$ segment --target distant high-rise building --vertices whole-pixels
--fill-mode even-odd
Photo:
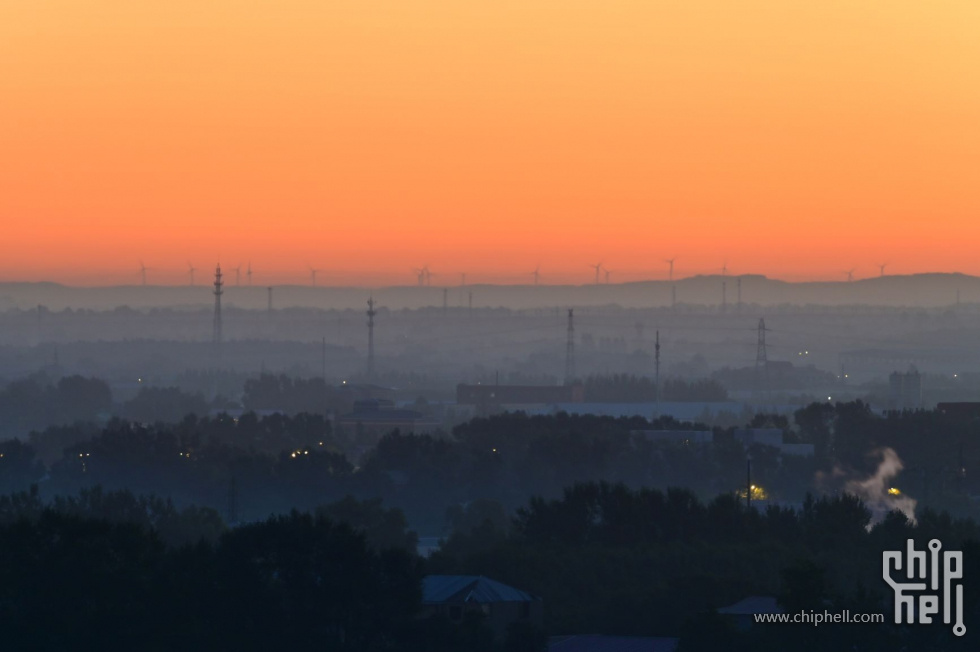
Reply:
[[[897,410],[916,409],[921,408],[921,374],[913,367],[907,373],[894,372],[889,375],[889,408]]]

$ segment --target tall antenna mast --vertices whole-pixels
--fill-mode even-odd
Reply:
[[[657,410],[659,413],[660,391],[660,353],[659,330],[657,330],[655,340],[655,403],[657,406]]]
[[[565,385],[570,385],[575,375],[574,346],[574,334],[573,309],[568,309],[567,328],[566,357]]]
[[[757,354],[755,366],[755,370],[757,386],[765,390],[767,397],[769,393],[768,363],[767,358],[766,335],[766,328],[764,319],[760,318],[758,327],[757,350]]]
[[[213,293],[215,297],[214,317],[213,328],[213,341],[216,355],[220,358],[220,348],[222,340],[222,326],[221,303],[221,297],[223,293],[223,288],[222,274],[220,264],[216,267]]]
[[[368,319],[368,346],[367,375],[369,380],[373,379],[374,373],[374,318],[376,314],[374,306],[373,296],[367,301],[368,309],[367,313]]]

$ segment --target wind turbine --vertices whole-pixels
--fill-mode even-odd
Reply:
[[[539,285],[540,273],[540,265],[538,265],[535,269],[531,274],[533,277],[535,286]]]
[[[145,266],[142,260],[140,262],[140,266],[141,282],[144,287],[147,284],[146,279],[146,272],[151,269]]]
[[[461,287],[466,285],[466,274],[465,272],[461,272],[461,284],[460,282]]]
[[[669,266],[669,281],[673,281],[674,266],[675,258],[665,259]]]
[[[845,273],[847,277],[847,282],[853,282],[854,278],[853,279],[853,274],[855,270],[855,268],[851,268],[853,269],[847,270],[843,273]]]
[[[888,263],[877,263],[878,268],[879,266],[880,273],[880,277],[884,276],[885,269]]]
[[[727,261],[724,261],[722,266],[721,271],[722,276],[727,276],[728,270],[727,265]]]
[[[192,286],[195,284],[194,279],[194,275],[196,270],[190,262],[188,262],[188,268],[190,285]]]
[[[604,269],[605,277],[605,283],[608,285],[610,282],[610,275],[612,270],[606,269]]]
[[[314,268],[310,265],[311,280],[311,284],[314,288],[316,285],[316,275],[319,270]]]
[[[250,261],[249,261],[246,272],[247,283],[250,287],[252,284],[252,269]]]
[[[235,273],[235,285],[237,286],[241,285],[240,284],[241,263],[236,268],[232,268]]]
[[[598,285],[600,281],[600,270],[602,267],[602,262],[593,265],[591,264],[587,266],[594,268],[595,272],[595,284]]]

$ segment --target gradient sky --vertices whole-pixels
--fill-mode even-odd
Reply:
[[[788,279],[840,279],[853,266],[857,277],[877,275],[876,261],[895,273],[980,270],[980,1],[744,0],[347,0],[166,0],[0,0],[0,280],[50,280],[82,284],[135,283],[140,259],[151,269],[150,282],[182,282],[188,260],[203,269],[220,259],[227,267],[252,260],[258,282],[304,282],[312,264],[326,283],[414,283],[412,267],[428,263],[438,284],[470,280],[525,281],[540,263],[543,281],[589,282],[588,263],[603,260],[615,281],[666,276],[665,257],[677,256],[677,275],[718,271],[726,260],[731,273],[760,273]]]

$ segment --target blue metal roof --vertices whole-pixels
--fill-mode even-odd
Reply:
[[[481,604],[501,602],[526,602],[538,600],[536,596],[481,576],[430,575],[423,578],[423,604],[452,604],[475,603]]]

